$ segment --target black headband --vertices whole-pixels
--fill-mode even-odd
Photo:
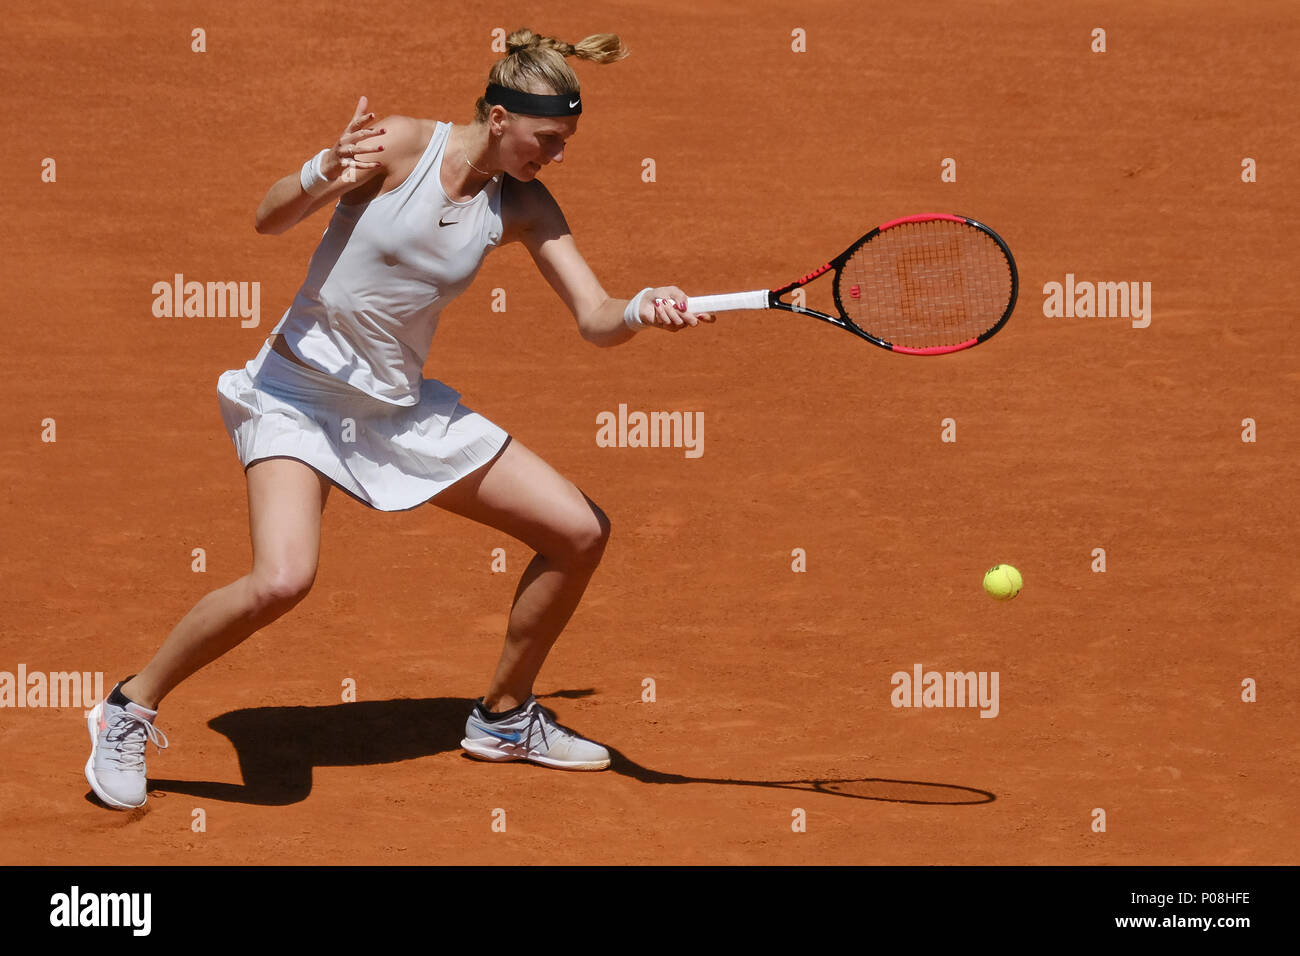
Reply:
[[[521,92],[496,84],[488,84],[485,95],[486,102],[490,105],[500,105],[511,112],[524,115],[543,116],[563,116],[580,115],[582,111],[580,94],[564,95],[549,95]]]

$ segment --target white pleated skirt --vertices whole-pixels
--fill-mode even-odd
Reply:
[[[404,511],[424,503],[444,489],[492,460],[510,438],[503,429],[459,402],[460,394],[438,380],[422,379],[419,403],[403,407],[384,402],[324,373],[302,367],[271,349],[269,339],[257,356],[240,369],[228,370],[219,377],[217,389],[222,418],[244,468],[264,458],[287,457],[302,461],[326,476],[331,482],[370,507],[382,511]]]

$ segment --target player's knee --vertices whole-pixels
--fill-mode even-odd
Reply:
[[[282,614],[301,602],[311,590],[315,576],[315,567],[282,565],[268,571],[254,574],[252,580],[253,603],[258,613]]]
[[[581,565],[592,567],[599,563],[609,539],[612,527],[609,517],[594,503],[590,503],[590,514],[584,517],[582,522],[570,532],[569,538],[570,556],[573,561]]]

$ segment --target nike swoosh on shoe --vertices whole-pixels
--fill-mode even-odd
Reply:
[[[479,729],[491,735],[507,742],[517,743],[521,740],[521,735],[518,731],[512,732],[503,732],[495,731],[481,724],[479,724]]]

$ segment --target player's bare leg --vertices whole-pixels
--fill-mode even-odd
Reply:
[[[314,580],[318,562],[321,516],[331,484],[303,462],[284,457],[258,461],[246,470],[254,568],[247,575],[204,596],[174,628],[147,666],[122,686],[123,694],[152,711],[179,683],[291,609],[307,595]]]
[[[483,702],[492,711],[510,710],[527,700],[545,658],[575,610],[601,558],[610,532],[610,520],[588,497],[534,453],[513,439],[495,460],[434,497],[431,503],[511,535],[537,551],[520,578],[511,610],[502,656]]]

